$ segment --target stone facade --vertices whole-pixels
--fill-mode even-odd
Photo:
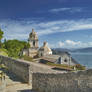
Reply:
[[[73,73],[62,73],[64,74],[56,73],[50,73],[52,74],[48,73],[34,73],[32,77],[33,78],[32,81],[32,88],[38,92],[91,92],[92,90],[92,69],[89,70],[76,72],[75,73],[71,72]]]

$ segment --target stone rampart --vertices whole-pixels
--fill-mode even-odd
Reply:
[[[64,74],[58,73],[33,73],[32,78],[32,88],[38,92],[91,92],[92,90],[92,69],[89,70],[76,72],[68,73],[62,73]]]
[[[25,82],[29,83],[30,85],[32,82],[32,73],[38,73],[36,72],[45,73],[49,73],[47,72],[51,73],[57,72],[59,71],[53,70],[49,67],[45,65],[40,64],[32,62],[30,62],[23,60],[19,60],[18,58],[18,60],[10,58],[11,57],[0,56],[0,62],[1,60],[3,64],[8,67],[9,71],[13,73]]]
[[[29,82],[30,79],[29,78],[30,74],[29,76],[30,72],[29,74],[30,70],[30,64],[27,62],[25,62],[21,60],[16,60],[8,57],[2,56],[0,56],[0,61],[8,67],[9,71],[13,73],[17,76],[22,80],[25,82]]]

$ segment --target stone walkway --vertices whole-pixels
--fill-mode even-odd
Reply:
[[[32,90],[32,86],[22,82],[22,81],[13,74],[5,70],[1,70],[4,71],[6,75],[5,74],[6,78],[5,76],[6,80],[6,92],[34,92]]]

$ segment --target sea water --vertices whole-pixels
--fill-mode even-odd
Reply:
[[[92,53],[81,53],[77,52],[79,53],[71,53],[72,56],[76,61],[85,66],[88,68],[92,68]]]

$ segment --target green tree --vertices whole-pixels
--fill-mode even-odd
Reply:
[[[4,32],[0,29],[0,49],[2,46],[1,47],[2,43],[1,41],[3,37]]]
[[[9,41],[4,41],[5,46],[5,50],[6,48],[8,52],[8,56],[18,58],[20,54],[20,52],[24,49],[30,48],[28,47],[30,46],[29,43],[25,42],[26,41],[13,40],[7,40]]]

